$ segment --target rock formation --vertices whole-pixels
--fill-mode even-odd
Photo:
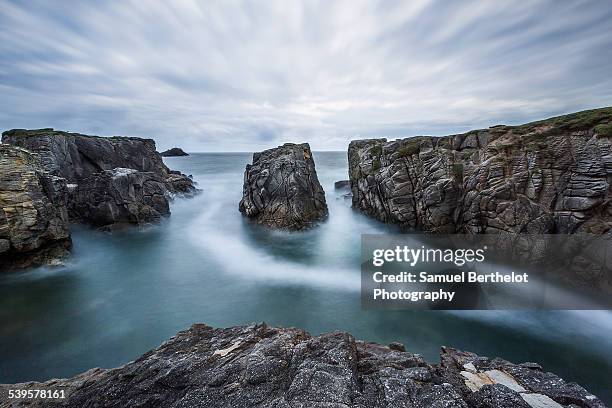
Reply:
[[[239,210],[244,215],[258,223],[269,227],[296,230],[304,229],[323,219],[327,216],[327,208],[324,191],[320,184],[316,174],[315,165],[310,148],[307,143],[299,144],[288,143],[282,146],[253,154],[253,164],[247,164],[244,176],[243,197],[239,205]]]
[[[250,408],[255,407],[300,408],[402,408],[454,407],[459,408],[560,408],[565,407],[606,408],[602,402],[577,384],[565,381],[534,363],[513,364],[500,358],[491,359],[442,347],[440,364],[427,364],[420,355],[406,352],[401,344],[394,343],[388,347],[356,340],[348,333],[336,332],[313,337],[303,330],[274,328],[263,325],[217,329],[201,324],[196,324],[135,361],[116,369],[93,369],[70,379],[0,386],[0,407],[20,406],[7,399],[7,389],[65,389],[66,400],[27,400],[31,407],[157,407]]]
[[[154,140],[131,137],[101,137],[44,129],[33,130],[13,129],[2,133],[2,142],[22,147],[37,153],[41,156],[45,168],[49,173],[65,178],[67,182],[77,184],[82,180],[96,173],[117,168],[127,168],[145,172],[152,172],[161,176],[164,180],[169,191],[173,193],[192,193],[195,189],[192,180],[178,172],[172,172],[163,162],[161,156],[157,153]]]
[[[67,195],[66,182],[63,178],[51,175],[44,170],[38,156],[22,148],[0,144],[0,271],[46,264],[57,264],[66,255],[71,243],[68,227],[68,217],[66,209],[66,199]]]
[[[0,251],[3,263],[12,268],[24,267],[53,262],[67,251],[70,241],[67,225],[68,220],[85,223],[98,227],[111,228],[124,224],[141,224],[158,221],[161,216],[170,214],[168,200],[173,194],[188,195],[196,191],[191,177],[169,169],[156,151],[154,140],[126,137],[107,138],[56,131],[52,129],[28,130],[14,129],[3,133],[2,138],[2,165],[6,170],[1,173],[0,194],[4,210],[0,214]]]
[[[183,156],[187,156],[189,155],[180,148],[176,147],[169,149],[162,152],[159,154],[163,157],[170,157]]]
[[[549,119],[520,126],[498,126],[445,137],[416,137],[392,141],[381,139],[351,141],[348,153],[353,207],[384,222],[395,223],[405,228],[441,233],[491,233],[502,232],[525,233],[563,233],[586,232],[599,234],[612,231],[612,203],[610,199],[612,186],[612,108],[603,108]]]
[[[339,180],[341,181],[336,181],[334,184],[334,189],[337,190],[350,189],[350,180]]]
[[[81,180],[79,184],[74,187],[70,194],[69,207],[71,218],[98,227],[117,226],[123,224],[144,224],[158,221],[161,216],[170,214],[166,185],[159,174],[151,172],[144,172],[123,168],[117,168],[93,174]]]

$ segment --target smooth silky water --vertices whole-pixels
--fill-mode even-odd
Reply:
[[[576,381],[608,402],[612,402],[609,379],[612,368],[612,312],[413,311],[374,311],[361,309],[359,291],[360,234],[394,232],[392,227],[376,222],[352,210],[333,185],[335,181],[348,178],[346,152],[314,152],[319,178],[325,190],[330,213],[327,221],[310,231],[293,233],[266,230],[245,222],[238,210],[245,165],[251,161],[251,153],[193,154],[187,157],[164,159],[170,167],[192,175],[204,192],[192,199],[176,199],[171,206],[172,215],[160,225],[108,233],[73,225],[74,253],[65,267],[6,274],[0,277],[0,384],[71,376],[94,367],[113,367],[127,363],[197,321],[219,327],[266,321],[270,325],[302,327],[314,334],[343,329],[361,339],[384,343],[399,341],[431,362],[437,361],[441,344],[490,356],[498,356],[514,362],[533,361],[568,380]]]

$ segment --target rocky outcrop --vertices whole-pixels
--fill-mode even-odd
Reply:
[[[2,133],[2,142],[22,147],[37,153],[41,156],[45,169],[51,174],[65,178],[67,182],[76,184],[96,173],[117,168],[127,168],[145,172],[153,172],[163,178],[167,188],[170,192],[178,194],[186,194],[193,193],[195,188],[191,179],[177,172],[173,172],[164,164],[160,155],[156,150],[154,140],[131,137],[101,137],[58,131],[49,128],[34,130],[14,129]]]
[[[168,192],[161,176],[153,172],[143,172],[125,168],[117,168],[93,174],[81,180],[70,192],[69,209],[72,218],[96,227],[115,227],[125,224],[144,224],[158,221],[162,216],[169,215]]]
[[[398,224],[404,228],[440,233],[492,233],[501,232],[524,233],[566,233],[585,232],[601,234],[610,231],[612,226],[612,205],[610,200],[612,187],[612,108],[603,108],[554,118],[519,126],[498,126],[445,137],[416,137],[392,141],[381,139],[351,141],[348,153],[353,207],[381,221]]]
[[[0,271],[47,264],[57,264],[67,253],[71,243],[68,227],[68,217],[66,209],[66,199],[67,195],[66,182],[63,178],[51,175],[45,171],[37,155],[17,147],[0,144]]]
[[[320,184],[316,174],[315,165],[310,148],[307,143],[299,144],[288,143],[282,146],[253,154],[253,164],[247,164],[244,176],[243,197],[239,205],[239,212],[258,223],[269,227],[296,230],[307,228],[326,217],[328,212],[324,191]]]
[[[4,204],[0,216],[0,252],[2,256],[2,264],[16,268],[56,262],[57,258],[65,254],[71,243],[67,226],[68,220],[85,223],[98,227],[111,228],[125,224],[143,224],[157,221],[163,216],[169,214],[168,198],[175,194],[186,195],[194,194],[196,190],[191,177],[167,168],[156,150],[154,140],[128,137],[113,137],[107,138],[57,131],[50,129],[29,130],[15,129],[3,133],[3,165],[7,170],[1,175],[0,192]]]
[[[334,188],[335,190],[339,190],[350,189],[350,180],[339,180],[341,181],[336,181],[334,184]]]
[[[94,369],[70,379],[0,386],[0,407],[21,406],[19,401],[7,399],[7,389],[64,389],[65,400],[28,400],[21,402],[22,406],[69,407],[206,407],[248,408],[257,407],[380,408],[445,407],[468,408],[560,408],[564,407],[605,408],[602,402],[577,384],[565,381],[534,363],[514,364],[501,359],[491,359],[448,348],[442,348],[440,364],[427,364],[420,355],[404,351],[403,345],[395,343],[388,347],[356,340],[348,333],[336,332],[313,337],[303,330],[274,328],[263,325],[217,329],[201,324],[196,324],[135,361],[116,369]]]
[[[176,147],[169,149],[162,152],[159,154],[163,157],[172,157],[183,156],[187,156],[189,155],[180,148]]]

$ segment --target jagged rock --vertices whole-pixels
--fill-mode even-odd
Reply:
[[[325,218],[328,212],[323,189],[320,184],[316,174],[315,165],[310,148],[307,143],[299,144],[288,143],[282,146],[253,154],[253,164],[247,164],[244,176],[243,197],[239,205],[239,210],[244,215],[260,224],[275,228],[294,230],[304,229]]]
[[[552,374],[497,359],[493,360],[443,347],[439,366],[426,363],[420,355],[357,340],[346,332],[336,332],[313,337],[303,330],[274,328],[263,325],[217,329],[201,324],[196,324],[133,362],[116,369],[93,369],[70,379],[0,386],[0,407],[28,406],[37,407],[124,407],[142,406],[228,408],[275,407],[359,408],[494,407],[536,407],[577,406],[585,408],[605,408],[603,403],[578,385],[566,382]],[[7,400],[8,389],[64,389],[67,398],[63,400]],[[474,390],[467,387],[462,373],[467,369],[472,370],[474,375],[488,376],[484,373],[495,369],[508,377],[503,381],[515,381],[523,391],[516,391],[492,378],[487,377],[488,384]]]
[[[193,193],[195,189],[192,180],[178,172],[171,172],[165,164],[156,149],[154,140],[131,137],[100,137],[57,131],[49,128],[33,130],[15,129],[3,132],[2,137],[2,142],[22,147],[39,154],[42,158],[44,167],[49,173],[65,178],[67,182],[76,184],[95,173],[116,168],[129,168],[144,172],[152,172],[161,176],[170,192],[178,194],[186,194]]]
[[[170,214],[166,184],[159,174],[152,172],[143,172],[122,167],[93,174],[83,179],[70,191],[69,210],[71,218],[98,227],[118,226],[122,224],[144,224],[158,221],[161,216]]]
[[[348,155],[353,207],[384,222],[395,223],[405,228],[444,233],[488,233],[505,232],[528,233],[567,233],[584,232],[600,234],[612,230],[611,188],[612,166],[611,137],[606,131],[612,122],[612,107],[563,116],[520,126],[499,126],[446,137],[415,137],[401,140],[371,139],[350,142]]]
[[[341,181],[336,181],[334,184],[334,188],[335,190],[339,190],[350,189],[350,180],[339,180]]]
[[[190,154],[188,154],[181,149],[181,148],[176,147],[164,151],[159,154],[163,157],[170,157],[183,156],[187,156]]]
[[[66,255],[71,244],[66,207],[66,184],[65,179],[51,175],[44,170],[38,156],[21,148],[0,143],[0,271],[47,264],[57,264]]]

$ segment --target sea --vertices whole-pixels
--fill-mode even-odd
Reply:
[[[427,361],[438,362],[440,346],[448,346],[515,362],[536,362],[567,380],[577,382],[612,406],[612,311],[441,311],[363,310],[360,300],[360,262],[361,234],[397,233],[394,227],[369,218],[352,209],[343,191],[334,191],[334,182],[348,178],[347,152],[314,152],[317,172],[326,195],[330,217],[315,228],[302,232],[271,231],[246,221],[238,211],[245,165],[251,162],[252,153],[194,153],[189,156],[163,159],[170,168],[192,175],[202,192],[194,198],[176,198],[171,205],[171,216],[156,225],[104,232],[73,224],[73,254],[62,267],[33,269],[0,276],[0,384],[68,377],[95,367],[114,367],[128,363],[195,322],[221,327],[265,322],[270,325],[300,327],[314,334],[339,330],[348,331],[359,339],[381,343],[402,342],[408,351],[421,354]]]

